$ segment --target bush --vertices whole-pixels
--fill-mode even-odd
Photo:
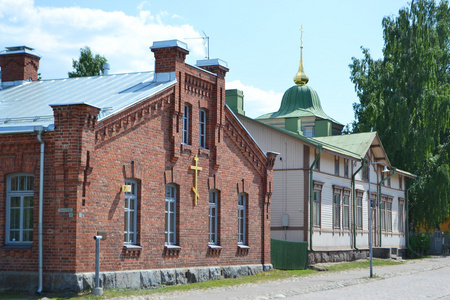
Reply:
[[[407,254],[408,258],[414,258],[421,257],[427,253],[430,248],[430,241],[431,243],[430,235],[426,233],[415,233],[410,235],[409,246],[407,250]]]

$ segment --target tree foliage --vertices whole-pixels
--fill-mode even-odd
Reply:
[[[353,123],[353,132],[377,131],[381,139],[392,164],[400,168],[420,175],[422,179],[410,200],[411,212],[415,225],[423,225],[428,228],[433,228],[449,217],[450,207],[450,163],[449,159],[450,143],[450,13],[448,0],[443,0],[437,5],[434,0],[419,0],[413,2],[407,7],[401,9],[398,16],[385,17],[382,22],[384,39],[383,58],[376,60],[371,57],[368,49],[362,48],[363,59],[352,58],[351,71],[351,78],[360,101],[353,104],[356,119]]]
[[[84,46],[86,47],[80,49],[80,56],[79,60],[72,59],[72,64],[74,71],[72,72],[68,72],[68,77],[73,77],[94,76],[103,75],[104,71],[103,70],[103,64],[107,63],[107,59],[103,56],[98,55],[100,54],[93,55],[91,50],[88,46]]]

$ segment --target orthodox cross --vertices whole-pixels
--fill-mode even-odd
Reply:
[[[202,171],[202,167],[199,167],[198,164],[198,158],[196,154],[194,158],[195,164],[194,166],[190,166],[190,169],[193,169],[195,172],[194,183],[194,187],[193,185],[192,190],[194,193],[194,205],[197,205],[197,201],[199,198],[199,196],[197,188],[198,171]]]

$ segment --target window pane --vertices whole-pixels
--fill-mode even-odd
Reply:
[[[27,179],[27,190],[34,190],[34,177],[32,176],[28,176]]]
[[[20,202],[21,198],[19,197],[11,197],[10,200],[10,207],[13,208],[20,208],[21,204],[20,205],[21,201]]]
[[[127,210],[124,214],[124,231],[127,232],[128,232],[129,228],[128,223],[129,225],[128,220],[128,214]]]
[[[16,208],[10,210],[10,229],[20,229],[20,209]]]
[[[26,184],[26,176],[19,176],[19,190],[25,190]]]
[[[25,196],[24,199],[24,207],[33,207],[34,197],[32,196]]]
[[[135,211],[130,211],[129,216],[130,214],[129,229],[130,233],[134,233],[135,231],[134,225],[135,223]]]
[[[10,242],[19,242],[20,240],[20,232],[17,230],[10,230]]]
[[[24,231],[23,234],[23,240],[21,241],[28,242],[32,241],[32,231],[26,230],[28,231]]]
[[[24,209],[23,225],[23,229],[33,229],[33,209],[31,208],[26,208],[28,209]]]
[[[348,205],[349,203],[349,197],[348,196],[344,196],[343,199],[343,203],[344,205]]]
[[[11,182],[11,191],[17,191],[18,189],[18,177],[16,176],[12,176],[10,180]]]

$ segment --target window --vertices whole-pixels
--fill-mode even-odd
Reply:
[[[313,217],[313,226],[318,227],[322,226],[321,225],[321,194],[322,188],[324,183],[322,182],[314,181],[313,198],[313,214],[312,219]]]
[[[343,224],[342,222],[343,228],[344,228],[348,229],[350,226],[350,216],[349,197],[350,191],[345,190],[344,193],[342,203],[343,201]]]
[[[334,194],[333,197],[333,227],[336,228],[340,228],[340,194]]]
[[[246,195],[242,193],[241,192],[238,196],[238,244],[243,245],[247,244],[246,243],[246,207],[247,203]]]
[[[381,230],[386,230],[386,201],[384,200],[382,200],[380,204],[380,211],[381,209],[380,220]]]
[[[387,186],[390,187],[391,187],[391,178],[390,176],[387,180]]]
[[[392,232],[392,203],[391,201],[387,201],[386,204],[386,211],[387,215],[386,219],[387,225],[387,231]]]
[[[7,203],[6,226],[6,244],[17,243],[31,243],[33,239],[33,221],[34,199],[34,176],[26,174],[13,174],[7,178]]]
[[[399,199],[398,208],[398,231],[400,232],[404,232],[404,201]]]
[[[190,124],[190,108],[186,103],[184,106],[184,111],[182,119],[182,138],[181,143],[186,144],[190,144],[189,136]]]
[[[402,190],[403,190],[403,177],[399,175],[399,189]]]
[[[136,180],[128,179],[124,183],[131,186],[131,192],[125,192],[125,201],[124,224],[124,244],[133,245],[137,244],[137,204],[138,200],[137,197],[137,193],[138,189]]]
[[[217,245],[218,243],[218,191],[216,190],[210,190],[209,195],[209,244],[212,245]]]
[[[339,157],[337,156],[335,156],[335,175],[339,176]]]
[[[176,187],[171,184],[166,185],[165,208],[165,245],[176,245],[177,242],[176,239]]]
[[[344,177],[349,178],[349,161],[348,159],[344,159]]]
[[[357,210],[357,228],[362,230],[363,228],[363,216],[362,199],[362,194],[358,193],[356,200]]]
[[[314,191],[314,195],[313,212],[313,222],[314,226],[320,226],[320,211],[321,195],[321,191]]]
[[[204,109],[200,109],[199,112],[199,147],[202,148],[206,148],[206,112]]]

